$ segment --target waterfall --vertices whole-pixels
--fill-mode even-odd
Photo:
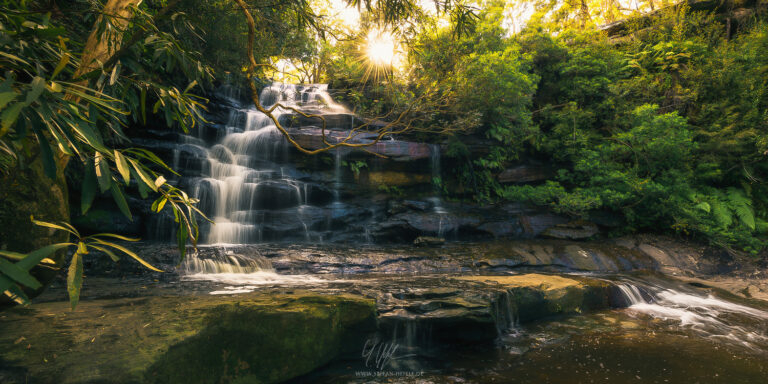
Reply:
[[[491,313],[495,323],[498,334],[502,336],[517,328],[518,322],[517,309],[515,305],[513,294],[508,291],[503,291],[498,294],[492,304]]]
[[[333,189],[334,197],[334,203],[338,204],[340,201],[341,177],[342,167],[341,168],[342,159],[341,148],[335,148],[334,165],[334,191]]]
[[[296,177],[297,172],[289,164],[290,146],[272,120],[252,107],[230,108],[225,126],[217,131],[215,142],[208,144],[202,139],[207,136],[202,128],[198,130],[198,137],[182,135],[177,146],[172,149],[172,165],[188,176],[182,181],[200,202],[199,207],[215,224],[201,226],[201,244],[246,244],[262,241],[263,237],[295,236],[296,229],[302,232],[304,240],[309,241],[320,236],[311,236],[312,224],[307,218],[307,208],[312,202],[313,187]],[[318,84],[302,85],[276,83],[264,88],[259,96],[260,101],[267,109],[278,103],[287,108],[277,107],[271,113],[281,122],[299,118],[289,107],[313,114],[344,114],[349,112],[331,98],[327,91],[327,85]],[[338,203],[340,198],[342,152],[337,149],[335,163],[333,187],[334,200]],[[173,224],[158,220],[156,233],[163,238]],[[225,87],[221,90],[223,97],[231,100],[239,97],[233,87]],[[278,232],[264,226],[278,219],[282,229]]]
[[[710,294],[704,296],[698,292],[683,290],[679,287],[672,288],[654,284],[644,284],[632,282],[625,282],[617,285],[629,304],[628,310],[633,313],[675,323],[704,337],[720,340],[751,349],[755,349],[754,342],[764,343],[768,342],[768,333],[765,326],[768,325],[768,312],[720,299]],[[741,323],[764,323],[762,330],[750,330],[738,325]]]
[[[430,166],[433,190],[433,196],[427,200],[432,202],[434,213],[438,215],[438,226],[437,237],[441,238],[445,238],[445,221],[449,220],[447,216],[448,212],[443,206],[442,195],[441,157],[440,144],[430,144]]]

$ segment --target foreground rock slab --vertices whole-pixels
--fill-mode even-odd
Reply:
[[[75,311],[70,311],[67,303],[44,303],[0,312],[0,383],[219,383],[223,382],[268,383],[280,382],[311,371],[325,364],[351,348],[356,352],[361,348],[366,334],[376,329],[375,305],[372,300],[350,295],[322,295],[306,292],[287,294],[258,293],[230,296],[152,297],[133,299],[98,300],[82,302]]]

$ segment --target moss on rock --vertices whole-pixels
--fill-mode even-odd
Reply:
[[[82,302],[73,313],[66,309],[67,303],[45,303],[4,312],[0,319],[0,343],[9,347],[0,351],[0,366],[24,368],[26,378],[35,383],[72,383],[95,382],[128,383],[270,383],[283,381],[308,372],[327,363],[345,352],[345,347],[362,348],[363,337],[377,328],[374,301],[351,295],[323,295],[307,292],[296,292],[291,294],[258,293],[234,296],[156,297],[137,299],[98,300]]]
[[[601,280],[578,277],[565,277],[553,275],[535,274],[529,274],[498,276],[464,276],[456,278],[465,281],[473,281],[496,285],[505,290],[508,295],[503,297],[514,309],[520,322],[527,322],[551,316],[579,313],[585,310],[605,309],[609,307],[609,296],[611,284]]]

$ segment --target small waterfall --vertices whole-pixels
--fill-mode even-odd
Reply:
[[[334,197],[334,203],[339,203],[340,201],[341,177],[342,167],[342,157],[341,148],[336,148],[334,158],[334,191],[333,189]]]
[[[449,220],[448,216],[448,212],[443,205],[442,196],[442,187],[441,152],[439,144],[430,144],[430,166],[432,179],[431,181],[433,189],[433,197],[427,199],[432,203],[434,213],[438,215],[438,226],[437,237],[444,238],[446,234],[446,228]]]
[[[425,323],[417,319],[409,318],[403,318],[395,322],[392,332],[392,337],[390,342],[385,344],[392,348],[396,348],[396,358],[390,362],[390,369],[397,370],[421,370],[420,356],[426,354],[430,349],[434,347],[433,332],[433,327],[431,323]]]
[[[508,291],[504,291],[499,293],[495,300],[493,301],[491,311],[499,337],[507,334],[518,327],[519,321],[517,314],[517,309],[514,300],[513,294]]]
[[[768,344],[768,312],[720,299],[710,294],[702,295],[698,292],[682,290],[678,287],[674,288],[651,284],[642,284],[630,282],[625,282],[617,285],[619,289],[630,304],[628,310],[637,314],[650,316],[654,318],[677,323],[681,328],[688,329],[704,337],[720,340],[751,349],[755,348],[754,343]],[[751,324],[763,324],[749,330],[737,324]]]
[[[306,275],[290,275],[278,274],[274,269],[270,260],[252,249],[241,250],[224,247],[208,247],[204,246],[187,257],[181,266],[182,280],[189,281],[197,281],[201,280],[227,284],[222,289],[209,292],[214,295],[245,293],[255,291],[259,286],[270,285],[291,285],[314,284],[325,282],[325,280]]]
[[[211,255],[202,258],[197,254],[193,254],[186,258],[181,266],[182,273],[186,275],[195,274],[237,273],[251,273],[261,271],[274,271],[271,262],[262,256],[257,254],[250,256],[245,256],[226,249],[223,249]]]
[[[624,284],[620,284],[617,286],[627,300],[630,305],[641,304],[647,303],[646,299],[644,298],[639,289],[636,285],[626,283]]]
[[[445,210],[442,205],[442,187],[441,152],[439,144],[430,144],[430,163],[433,191],[434,195],[431,199],[434,205],[435,212],[439,213],[445,213]]]

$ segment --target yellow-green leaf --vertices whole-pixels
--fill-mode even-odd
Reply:
[[[158,272],[163,272],[163,271],[153,266],[139,257],[138,255],[126,248],[118,244],[108,242],[101,240],[97,238],[93,238],[93,240],[101,244],[117,249],[133,258],[146,267],[151,270]]]
[[[157,192],[157,188],[155,184],[152,180],[150,176],[146,174],[146,173],[137,162],[132,159],[127,159],[133,167],[136,172],[144,183],[147,186],[154,191]]]
[[[0,109],[4,108],[4,107],[18,95],[17,93],[12,91],[7,91],[9,92],[4,92],[0,93]]]
[[[118,262],[119,258],[116,254],[109,250],[105,248],[101,247],[91,244],[88,245],[88,246],[99,251],[103,252],[109,256],[114,262]]]
[[[4,136],[10,128],[16,121],[23,107],[25,106],[25,102],[17,102],[12,105],[3,111],[0,115],[0,137]]]
[[[58,74],[64,69],[69,62],[70,58],[69,54],[63,54],[59,62],[53,72],[51,77],[51,81],[53,81]]]
[[[154,183],[157,188],[161,187],[164,183],[165,185],[166,179],[162,176],[158,176]]]
[[[106,192],[110,188],[111,182],[111,174],[108,163],[106,159],[100,152],[95,152],[95,172],[100,189],[102,193]]]
[[[79,252],[75,252],[68,268],[67,283],[67,289],[69,296],[72,310],[76,307],[79,301],[79,298],[82,285],[83,275],[83,266],[82,257]]]
[[[115,157],[115,161],[119,172],[125,181],[126,185],[128,185],[130,181],[130,169],[126,159],[118,150],[114,150]]]

